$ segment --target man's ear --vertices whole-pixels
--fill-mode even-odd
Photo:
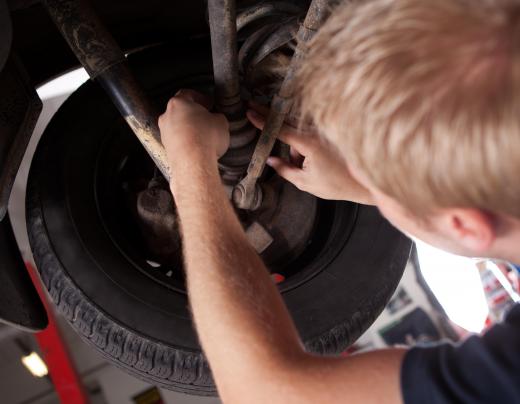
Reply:
[[[493,244],[496,238],[496,229],[495,220],[493,216],[479,209],[467,208],[452,208],[446,210],[442,213],[443,219],[443,224],[453,239],[460,245],[471,251],[477,255],[481,255],[488,251]]]

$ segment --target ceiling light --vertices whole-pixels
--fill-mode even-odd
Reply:
[[[32,352],[28,355],[21,358],[22,362],[27,369],[36,377],[45,377],[48,373],[48,369],[45,363],[41,358],[36,352]]]

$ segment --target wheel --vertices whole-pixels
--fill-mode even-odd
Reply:
[[[200,349],[190,316],[180,259],[165,258],[148,247],[135,215],[135,191],[145,187],[143,178],[155,177],[153,165],[112,104],[94,82],[87,82],[70,96],[53,118],[41,139],[32,163],[27,192],[27,221],[31,246],[42,280],[59,309],[82,338],[117,366],[146,381],[167,388],[191,394],[212,395],[216,392],[209,367]],[[270,269],[285,280],[278,285],[307,349],[324,354],[339,353],[358,338],[380,313],[396,288],[409,256],[411,242],[381,217],[376,208],[344,202],[320,201],[284,183],[284,194],[296,196],[312,210],[293,209],[310,231],[305,243],[283,255],[262,253]],[[212,77],[207,43],[192,42],[187,46],[157,47],[130,56],[131,67],[151,96],[161,104],[180,87],[207,89]]]

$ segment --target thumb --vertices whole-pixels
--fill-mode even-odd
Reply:
[[[302,177],[302,170],[299,168],[278,157],[272,157],[272,156],[267,159],[266,163],[276,171],[278,175],[290,182],[293,183],[296,187],[300,188]]]
[[[264,126],[265,122],[265,117],[256,111],[252,109],[249,109],[246,114],[250,122],[258,129],[262,130]]]

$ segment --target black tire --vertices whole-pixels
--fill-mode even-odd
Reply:
[[[163,387],[191,394],[214,395],[215,389],[208,365],[200,350],[190,317],[186,294],[154,281],[136,269],[138,265],[118,245],[105,228],[96,199],[96,177],[102,149],[119,135],[132,138],[114,107],[94,82],[87,82],[71,96],[53,118],[40,141],[32,164],[27,193],[27,222],[31,246],[42,280],[60,311],[84,339],[113,363],[139,378]],[[303,275],[282,293],[307,348],[313,352],[331,354],[340,352],[360,336],[381,312],[399,282],[410,252],[411,242],[382,218],[376,208],[345,203],[322,202],[334,215],[327,241],[333,239],[337,248],[324,248],[311,264],[324,267],[310,277]],[[192,44],[188,46],[150,50],[133,56],[132,67],[150,93],[160,88],[163,99],[181,86],[192,86],[210,71],[209,51],[205,44]],[[343,231],[346,222],[350,228]]]

